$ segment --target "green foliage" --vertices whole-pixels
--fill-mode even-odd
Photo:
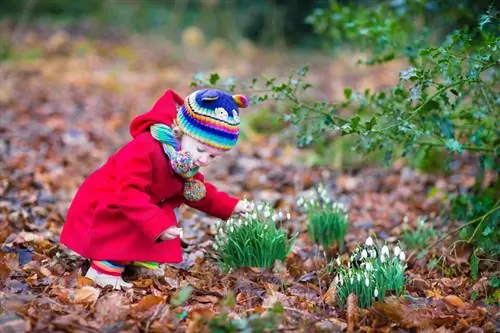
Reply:
[[[285,217],[282,212],[276,213],[269,204],[257,204],[255,211],[251,214],[246,214],[240,217],[234,217],[230,219],[225,223],[218,223],[217,232],[213,246],[217,253],[221,265],[224,270],[235,269],[242,267],[272,268],[276,260],[284,261],[295,241],[297,235],[289,237],[287,231],[279,227],[277,222],[290,218],[289,214]]]
[[[387,245],[379,246],[373,243],[372,239],[369,237],[363,246],[359,246],[350,254],[347,266],[343,265],[339,258],[337,258],[335,268],[337,274],[334,280],[336,287],[336,302],[341,306],[345,306],[347,301],[348,296],[352,293],[358,296],[360,308],[365,308],[369,307],[377,300],[382,301],[389,292],[399,296],[403,294],[405,281],[404,274],[406,268],[405,259],[405,255],[397,245],[391,250]]]
[[[402,240],[405,245],[410,249],[420,249],[425,247],[430,244],[428,243],[437,237],[437,232],[431,224],[427,223],[425,218],[419,218],[417,228],[413,230],[409,229],[405,229],[402,234]],[[405,217],[405,224],[407,224],[407,221]]]
[[[498,186],[494,186],[478,194],[461,195],[453,200],[452,211],[452,217],[458,220],[465,222],[464,226],[460,232],[461,239],[473,245],[476,249],[473,255],[477,256],[500,257],[500,202],[498,199]]]
[[[297,205],[308,215],[308,233],[314,243],[327,248],[333,245],[336,241],[341,251],[344,245],[344,239],[349,225],[347,213],[345,207],[341,204],[337,203],[333,203],[326,189],[323,185],[317,185],[315,189],[313,198],[306,198],[302,197],[297,200]]]
[[[169,303],[175,306],[180,306],[186,302],[190,296],[192,292],[193,288],[190,286],[186,286],[180,290],[174,295],[172,296]]]
[[[211,333],[225,333],[248,332],[262,333],[267,332],[272,332],[276,331],[279,322],[284,312],[284,308],[280,302],[276,302],[264,315],[253,314],[249,316],[237,319],[233,319],[229,318],[229,313],[225,312],[207,321],[207,325]]]

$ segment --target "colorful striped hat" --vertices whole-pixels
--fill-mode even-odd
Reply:
[[[223,151],[229,150],[237,143],[240,127],[240,123],[239,108],[246,108],[248,105],[248,99],[242,95],[232,95],[219,89],[204,89],[195,91],[188,96],[179,110],[177,116],[179,125],[183,133],[207,145]]]

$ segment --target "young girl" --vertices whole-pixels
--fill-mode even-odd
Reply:
[[[61,242],[84,257],[91,260],[91,266],[86,275],[101,286],[110,285],[117,289],[132,287],[121,278],[125,265],[140,262],[167,263],[178,263],[182,261],[182,250],[179,236],[181,229],[177,228],[179,205],[184,204],[226,221],[233,214],[241,214],[252,210],[252,205],[219,191],[210,182],[205,182],[199,168],[208,165],[233,147],[237,142],[240,124],[239,109],[249,106],[247,98],[241,95],[231,95],[220,90],[206,89],[193,92],[184,100],[171,90],[167,90],[150,111],[135,118],[129,127],[133,139],[112,156],[104,165],[92,173],[81,186],[71,204],[61,235]]]

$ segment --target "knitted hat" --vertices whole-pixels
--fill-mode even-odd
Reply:
[[[223,151],[230,150],[236,143],[238,138],[240,127],[240,123],[239,108],[246,108],[248,105],[248,99],[242,95],[232,95],[219,89],[205,89],[195,91],[186,97],[183,104],[178,111],[178,124],[183,133],[207,145]]]

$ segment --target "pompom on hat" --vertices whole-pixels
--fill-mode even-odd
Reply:
[[[240,128],[240,116],[239,109],[248,107],[249,103],[247,97],[240,95],[232,95],[224,91],[216,89],[204,89],[195,91],[186,97],[182,106],[179,108],[177,116],[177,123],[183,133],[207,145],[222,151],[227,151],[234,147],[238,139]]]

